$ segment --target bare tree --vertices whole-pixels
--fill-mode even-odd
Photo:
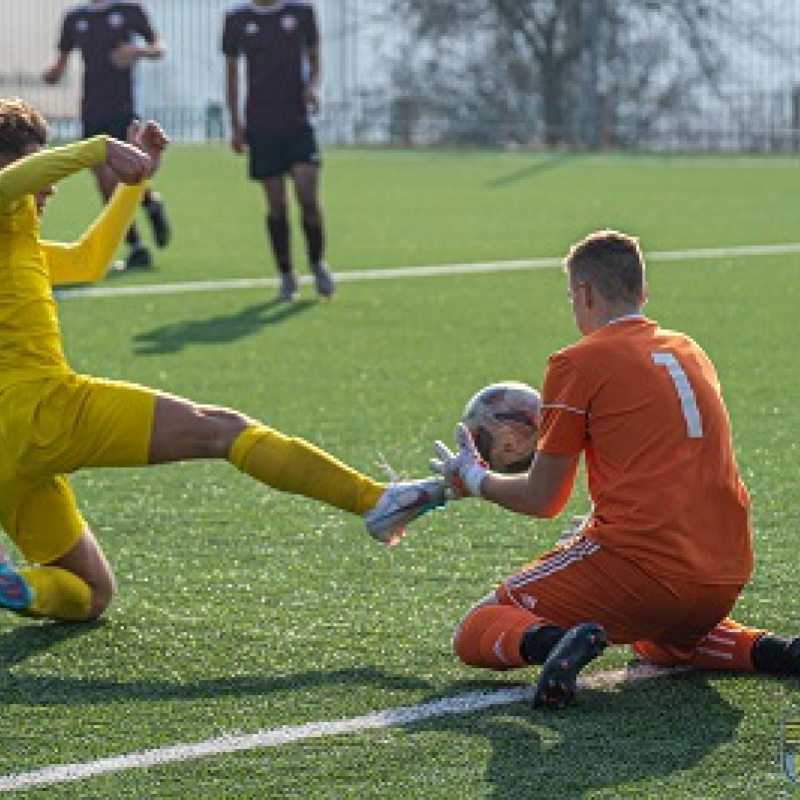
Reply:
[[[431,129],[479,141],[538,138],[547,144],[629,144],[669,117],[675,119],[692,111],[698,88],[719,93],[731,49],[746,42],[748,47],[772,46],[753,5],[745,0],[390,0],[391,13],[409,32],[409,46],[395,75],[395,87]]]

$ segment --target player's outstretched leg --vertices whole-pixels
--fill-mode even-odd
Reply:
[[[609,644],[608,635],[602,626],[596,623],[583,623],[570,629],[552,650],[544,663],[534,694],[533,707],[547,709],[563,709],[571,703],[576,692],[578,675],[581,669],[602,653]]]
[[[406,525],[430,510],[444,506],[446,501],[444,483],[438,478],[427,478],[416,480],[390,483],[386,488],[375,506],[363,514],[365,525],[371,536],[388,545],[396,544],[403,535]]]
[[[231,448],[228,458],[238,469],[265,484],[279,490],[312,498],[349,512],[362,515],[370,535],[390,545],[400,538],[406,525],[429,510],[445,504],[446,496],[443,481],[437,477],[401,482],[392,481],[389,485],[376,481],[337,459],[325,451],[298,437],[289,437],[262,424],[252,424],[239,434]]]
[[[16,611],[20,611],[29,607],[33,600],[33,593],[28,583],[13,565],[4,550],[0,549],[0,607]]]

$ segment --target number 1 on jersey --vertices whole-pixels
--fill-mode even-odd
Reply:
[[[684,370],[672,353],[654,352],[651,355],[654,363],[666,369],[674,385],[679,398],[683,415],[686,420],[688,438],[703,438],[703,432],[702,421],[694,392]]]

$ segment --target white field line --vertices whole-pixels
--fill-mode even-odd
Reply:
[[[554,257],[534,258],[536,259],[436,265],[382,269],[378,270],[336,271],[336,277],[339,282],[349,282],[405,278],[433,277],[453,274],[486,273],[558,267],[562,259]],[[180,294],[199,292],[277,287],[277,278],[264,278],[164,283],[155,285],[121,286],[107,285],[56,290],[56,294],[59,299],[82,297],[113,297]],[[800,242],[768,245],[750,245],[654,252],[646,254],[649,262],[662,261],[714,260],[750,257],[800,254]],[[310,275],[300,275],[300,283],[310,283],[312,279]]]
[[[364,731],[409,725],[437,717],[465,714],[493,707],[532,700],[533,686],[512,686],[489,692],[476,692],[395,709],[375,712],[354,718],[313,722],[295,726],[284,726],[242,735],[228,735],[196,743],[182,744],[137,752],[80,763],[56,765],[29,772],[0,776],[0,791],[9,791],[82,780],[94,776],[150,767],[260,748],[275,747],[315,738],[360,733]],[[685,668],[661,668],[646,664],[636,664],[631,666],[590,675],[580,680],[581,688],[607,687],[687,672]]]

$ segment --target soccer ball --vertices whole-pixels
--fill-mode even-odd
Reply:
[[[475,394],[466,405],[462,420],[470,432],[481,456],[493,471],[504,473],[517,473],[527,471],[534,456],[541,417],[541,402],[539,392],[522,382],[506,381],[488,385]]]

